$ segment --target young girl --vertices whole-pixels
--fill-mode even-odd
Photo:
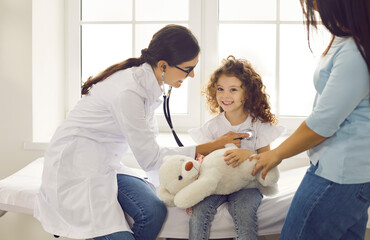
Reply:
[[[200,129],[191,129],[189,133],[197,143],[201,143],[208,142],[230,131],[241,133],[249,132],[250,136],[241,141],[241,149],[230,150],[225,153],[225,158],[226,164],[236,167],[246,160],[253,154],[263,152],[270,149],[270,143],[281,134],[282,129],[273,125],[277,122],[275,117],[270,111],[270,107],[265,89],[260,76],[252,67],[248,61],[229,56],[215,72],[213,73],[205,91],[207,102],[211,113],[217,113],[218,115],[204,124]],[[228,202],[228,210],[234,220],[237,239],[257,239],[257,210],[261,202],[263,196],[258,189],[243,189],[229,195],[213,195],[208,197],[193,207],[193,212],[190,218],[189,229],[190,227],[189,239],[195,240],[204,239],[208,239],[210,231],[211,222],[217,212],[217,208],[224,202]]]

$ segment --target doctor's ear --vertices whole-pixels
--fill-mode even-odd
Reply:
[[[162,60],[157,63],[157,67],[163,72],[165,72],[166,69],[168,64],[167,63],[166,61]]]

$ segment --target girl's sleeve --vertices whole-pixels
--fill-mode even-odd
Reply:
[[[257,132],[256,135],[256,149],[259,149],[268,145],[269,145],[276,139],[284,133],[286,129],[284,127],[280,126],[276,126],[269,123],[262,123],[259,127]]]

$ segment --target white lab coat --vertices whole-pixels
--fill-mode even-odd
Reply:
[[[157,127],[153,112],[161,103],[161,90],[150,65],[146,63],[139,66],[117,72],[105,80],[95,85],[90,91],[89,95],[80,100],[64,122],[57,130],[51,141],[45,154],[45,160],[41,188],[36,198],[34,215],[42,224],[45,230],[53,234],[70,238],[81,239],[92,238],[120,231],[131,231],[124,214],[117,200],[117,186],[116,173],[134,175],[131,170],[119,162],[129,145],[135,157],[140,165],[145,171],[154,172],[159,168],[165,155],[180,154],[195,157],[195,146],[179,148],[160,148],[156,141]]]

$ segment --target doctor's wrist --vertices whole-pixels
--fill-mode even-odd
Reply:
[[[213,140],[213,141],[202,144],[196,146],[196,154],[201,154],[205,156],[212,152],[213,151],[224,147],[223,141],[221,141],[217,139]]]

